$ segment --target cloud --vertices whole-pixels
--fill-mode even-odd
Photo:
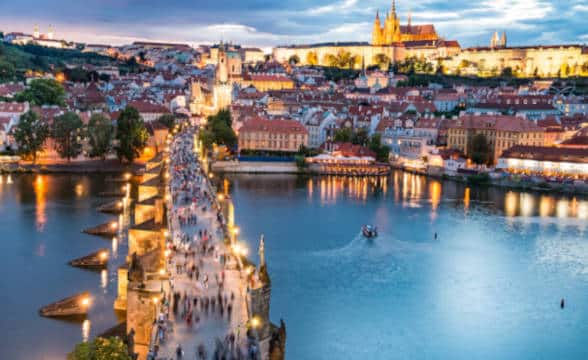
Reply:
[[[250,45],[267,46],[279,44],[337,41],[370,41],[371,27],[377,8],[388,12],[391,0],[254,0],[167,0],[163,2],[158,0],[20,0],[16,1],[0,1],[0,30],[31,32],[35,23],[44,28],[53,23],[57,35],[77,41],[110,42],[117,44],[135,39],[196,43],[217,41],[223,39]],[[486,44],[494,31],[506,31],[512,44],[525,44],[586,41],[584,15],[588,10],[588,0],[421,0],[417,2],[406,0],[397,0],[397,12],[404,23],[411,10],[413,24],[432,23],[444,38],[459,40],[463,46]]]

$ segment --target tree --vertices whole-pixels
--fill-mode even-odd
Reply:
[[[170,130],[174,127],[175,123],[175,116],[171,114],[165,114],[161,116],[156,120],[159,122],[159,123],[165,126]]]
[[[351,142],[353,136],[353,132],[352,129],[348,128],[340,128],[342,129],[338,129],[334,132],[333,141],[336,142]]]
[[[288,63],[292,65],[298,65],[300,63],[300,59],[298,55],[295,54],[289,57]]]
[[[312,66],[318,65],[318,57],[316,53],[317,52],[311,51],[307,53],[306,60],[307,63]]]
[[[110,119],[101,114],[93,114],[90,119],[88,125],[87,134],[90,147],[90,157],[99,157],[104,161],[106,156],[110,151],[112,146],[112,141],[114,134],[114,128]]]
[[[384,71],[388,70],[388,69],[390,65],[390,59],[387,55],[382,53],[379,53],[375,55],[373,61],[377,64],[380,69]]]
[[[146,145],[149,136],[144,124],[143,120],[138,112],[135,108],[127,106],[121,113],[117,121],[116,139],[118,140],[118,145],[116,148],[117,155],[120,160],[126,159],[129,162],[133,162],[135,158],[139,156],[141,151]]]
[[[84,342],[77,345],[72,353],[67,356],[67,360],[130,360],[132,359],[128,353],[127,345],[118,337],[102,338],[98,337],[91,342]]]
[[[333,67],[337,67],[338,61],[337,63],[337,58],[332,54],[327,54],[324,56],[323,63],[326,64],[328,66]]]
[[[488,164],[490,157],[490,149],[487,138],[484,134],[477,134],[472,138],[471,143],[470,156],[473,162],[477,164]]]
[[[46,121],[42,120],[36,112],[29,111],[22,115],[21,116],[18,125],[15,127],[13,135],[18,148],[18,153],[25,156],[31,156],[34,164],[36,161],[36,155],[38,151],[42,149],[43,144],[49,135],[49,127]]]
[[[367,129],[361,128],[354,133],[352,138],[351,141],[353,144],[365,146],[368,142],[369,141],[369,137]]]
[[[35,105],[64,105],[65,90],[58,82],[52,79],[36,79],[32,81],[27,89],[17,95],[17,101],[27,101]]]
[[[14,66],[10,63],[6,61],[2,60],[0,60],[0,82],[5,81],[9,81],[13,79],[15,75],[15,70]]]
[[[66,158],[68,162],[73,158],[76,157],[82,153],[83,123],[80,117],[75,112],[66,112],[65,114],[55,117],[54,120],[52,130],[52,134],[55,141],[55,149],[62,158]]]
[[[369,148],[376,153],[376,160],[380,162],[387,162],[389,159],[389,154],[390,150],[388,146],[383,145],[381,142],[381,135],[379,134],[374,134],[371,138],[369,142]]]

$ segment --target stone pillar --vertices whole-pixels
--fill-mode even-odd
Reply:
[[[134,352],[138,354],[138,360],[144,360],[149,350],[153,328],[153,323],[156,318],[156,305],[153,300],[156,294],[129,286],[127,297],[128,302],[127,309],[127,332],[135,331],[134,340]]]
[[[270,333],[270,325],[269,314],[270,308],[271,286],[267,285],[261,287],[250,289],[250,313],[252,318],[258,318],[260,321],[260,325],[258,329],[259,339],[261,340],[269,337]]]
[[[164,210],[163,200],[161,199],[156,199],[155,202],[155,213],[154,220],[156,224],[163,224]]]
[[[118,278],[117,297],[114,303],[114,309],[118,311],[127,311],[127,298],[128,276],[128,268],[125,266],[123,266],[118,269]]]

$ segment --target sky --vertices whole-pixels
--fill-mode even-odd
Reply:
[[[373,21],[377,10],[382,14],[390,9],[392,0],[132,0],[0,0],[0,32],[20,31],[30,34],[37,23],[41,32],[46,32],[49,25],[53,25],[56,38],[82,42],[118,45],[138,40],[182,42],[190,44],[213,43],[222,40],[247,45],[266,47],[288,44],[303,44],[333,41],[370,41]],[[463,47],[488,45],[493,31],[506,31],[510,45],[519,45],[588,43],[588,0],[397,0],[397,12],[404,24],[410,12],[413,24],[433,23],[442,37],[449,40],[458,40]]]

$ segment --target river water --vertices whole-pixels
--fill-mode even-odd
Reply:
[[[117,216],[102,214],[96,211],[96,207],[112,200],[96,197],[100,191],[111,191],[121,185],[106,182],[104,176],[96,175],[1,175],[0,180],[0,274],[0,359],[23,360],[63,360],[67,352],[71,351],[76,343],[100,333],[117,324],[120,319],[113,310],[113,302],[116,296],[116,269],[124,260],[126,252],[126,236],[119,237],[114,241],[81,233],[82,229],[108,221],[118,221]],[[40,317],[37,312],[40,307],[82,291],[91,291],[92,304],[86,322],[56,320]],[[95,272],[70,267],[67,262],[95,251],[101,248],[109,248],[111,256],[108,270]],[[124,224],[126,216],[119,220]]]
[[[495,188],[469,188],[464,185],[397,172],[383,179],[354,179],[335,177],[308,178],[284,175],[234,175],[226,177],[235,205],[235,216],[242,240],[248,243],[252,258],[257,260],[256,249],[260,234],[265,234],[266,256],[272,280],[271,318],[276,323],[283,316],[287,326],[287,359],[587,359],[588,349],[585,339],[588,329],[588,200],[572,197],[513,192]],[[51,176],[24,175],[0,178],[0,256],[0,359],[61,359],[78,341],[97,335],[119,321],[111,306],[116,294],[116,270],[127,250],[124,237],[116,242],[79,233],[82,229],[114,218],[94,210],[107,199],[97,197],[98,192],[113,189],[101,176],[75,175]],[[39,318],[36,310],[43,305],[82,290],[90,290],[94,301],[86,323]],[[107,272],[91,272],[69,267],[67,261],[103,247],[117,250]],[[380,234],[371,244],[358,234],[361,224],[377,224]],[[565,298],[565,309],[560,309],[560,299]]]
[[[242,175],[229,177],[235,205],[235,217],[243,238],[255,254],[260,233],[265,234],[266,256],[272,281],[271,317],[275,323],[283,316],[287,325],[287,359],[588,359],[588,307],[588,202],[581,199],[513,192],[495,188],[471,188],[452,182],[442,182],[396,171],[386,180],[327,177],[307,179],[280,175]],[[377,224],[380,235],[370,244],[359,235],[360,225]],[[565,298],[565,310],[560,309],[560,298]]]

